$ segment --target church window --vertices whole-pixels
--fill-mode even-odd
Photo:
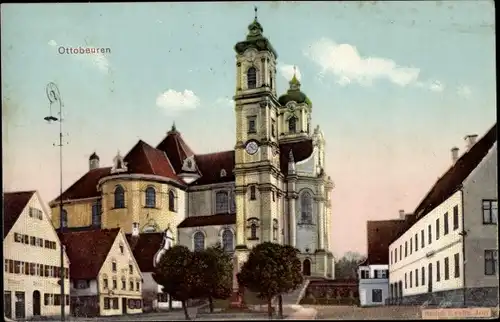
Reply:
[[[230,211],[230,213],[235,213],[236,211],[236,200],[235,196],[236,198],[234,191],[231,194]]]
[[[175,203],[176,199],[175,192],[172,190],[171,189],[168,193],[169,209],[169,211],[175,212],[176,210]]]
[[[254,217],[255,218],[250,218],[246,221],[248,222],[247,229],[249,229],[250,234],[249,238],[250,240],[254,240],[258,239],[257,234],[258,225],[259,219]]]
[[[256,133],[256,117],[254,116],[248,118],[248,133]]]
[[[152,187],[148,187],[145,191],[145,206],[148,208],[152,208],[156,207],[156,193],[154,188]]]
[[[254,223],[252,223],[250,228],[251,232],[251,237],[249,238],[256,239],[257,237],[257,225]]]
[[[269,77],[270,75],[269,86],[272,91],[273,85],[273,77],[272,73],[270,73]]]
[[[101,218],[102,210],[101,199],[99,199],[95,201],[92,206],[92,225],[96,227],[102,226],[101,225]]]
[[[273,219],[273,240],[277,240],[278,239],[277,235],[278,237],[278,221],[277,219]]]
[[[67,212],[64,208],[62,211],[62,223],[61,227],[67,227],[68,225],[68,219]]]
[[[199,251],[204,250],[205,246],[205,237],[203,233],[199,231],[195,233],[193,238],[194,246],[194,251]]]
[[[223,231],[222,238],[222,242],[224,251],[228,252],[232,252],[234,247],[233,242],[233,233],[230,229],[226,229]]]
[[[257,85],[257,75],[256,70],[254,67],[250,67],[247,72],[247,85],[248,89],[255,89]]]
[[[276,122],[273,118],[272,120],[271,127],[271,133],[272,137],[275,137],[276,135]]]
[[[308,192],[304,192],[301,197],[301,221],[302,223],[311,224],[312,222],[312,198],[310,193]]]
[[[229,200],[228,192],[224,191],[220,191],[216,193],[216,214],[222,213],[226,213],[228,212]]]
[[[296,126],[297,118],[294,116],[293,116],[289,119],[288,124],[289,132],[292,133],[296,133]]]
[[[251,186],[250,189],[250,200],[256,200],[256,188],[255,186]]]
[[[114,208],[125,208],[124,191],[123,187],[119,185],[119,186],[116,187],[114,193]]]

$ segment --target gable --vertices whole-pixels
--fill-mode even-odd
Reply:
[[[135,258],[128,242],[125,235],[121,229],[115,239],[99,271],[99,275],[111,271],[111,267],[113,260],[116,260],[118,266],[116,275],[122,275],[121,271],[126,267],[128,270],[128,265],[131,264],[134,266],[134,271],[133,275],[139,275],[142,279],[142,274],[139,266]],[[123,255],[121,252],[120,246],[123,246]],[[126,276],[130,275],[127,271]]]
[[[3,199],[4,205],[4,218],[3,222],[4,232],[4,239],[18,220],[28,203],[31,199],[35,192],[33,191],[26,191],[22,192],[8,192],[4,193]]]

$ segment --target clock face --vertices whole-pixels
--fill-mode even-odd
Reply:
[[[251,141],[247,143],[245,149],[246,150],[248,154],[252,155],[256,153],[258,150],[258,145],[255,141]]]

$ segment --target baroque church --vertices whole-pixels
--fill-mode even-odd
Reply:
[[[90,156],[88,171],[50,204],[54,226],[60,227],[59,202],[63,200],[62,228],[66,230],[107,229],[121,227],[127,234],[133,244],[141,244],[139,255],[147,258],[138,260],[138,264],[151,269],[164,245],[182,244],[193,250],[199,250],[219,243],[229,252],[233,252],[238,266],[245,261],[252,246],[268,241],[292,245],[299,249],[304,274],[319,277],[334,278],[334,261],[332,253],[331,233],[332,229],[331,194],[334,184],[325,169],[325,140],[321,129],[311,126],[313,107],[312,102],[301,89],[301,84],[295,76],[290,80],[287,92],[279,96],[276,90],[277,52],[263,33],[263,28],[256,18],[249,26],[246,39],[237,43],[234,48],[236,55],[236,82],[234,100],[236,134],[234,150],[200,155],[192,150],[174,125],[163,140],[155,147],[140,139],[125,156],[117,154],[110,167],[100,165],[99,157],[95,153]]]

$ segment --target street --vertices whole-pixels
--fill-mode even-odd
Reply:
[[[373,307],[362,308],[354,306],[303,306],[306,307],[311,307],[316,309],[318,313],[317,314],[316,319],[340,319],[365,320],[369,319],[378,320],[388,319],[390,320],[413,319],[420,319],[421,317],[420,312],[421,308],[417,306],[416,307],[410,306],[395,306]]]

